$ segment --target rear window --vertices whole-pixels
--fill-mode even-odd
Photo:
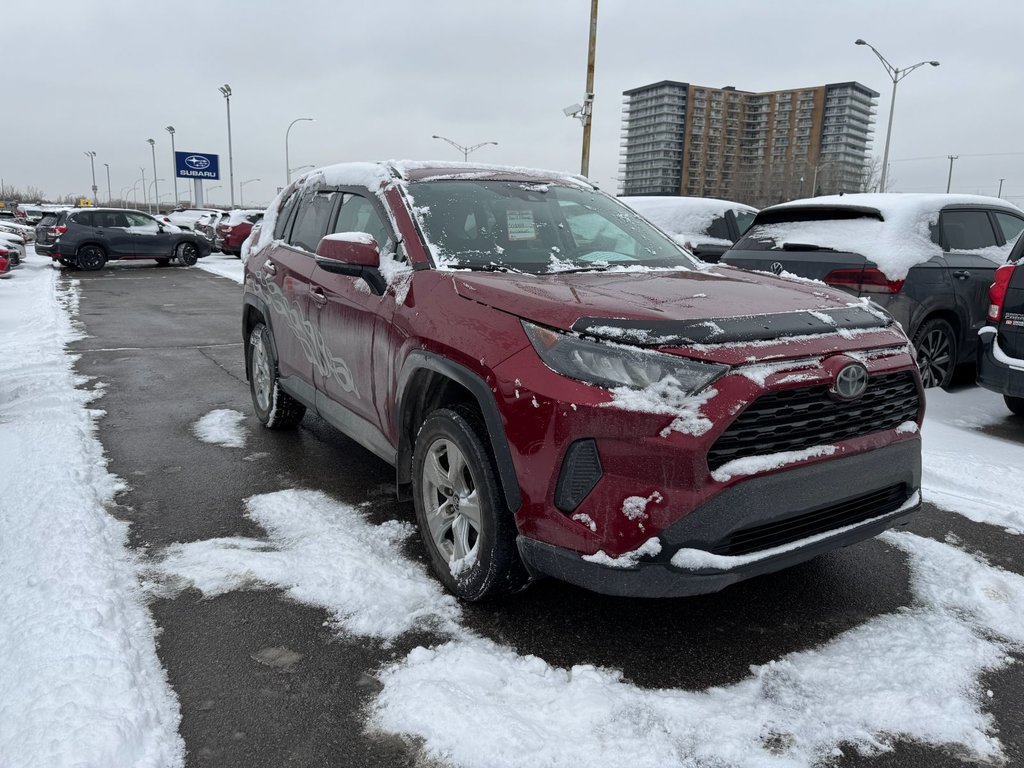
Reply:
[[[58,216],[56,213],[48,213],[43,216],[39,223],[40,226],[53,226],[57,222]]]

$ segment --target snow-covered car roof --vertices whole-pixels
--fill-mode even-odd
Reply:
[[[704,240],[709,240],[708,229],[715,218],[721,216],[730,210],[757,213],[757,208],[741,203],[710,198],[671,196],[625,196],[618,198],[621,202],[634,209],[664,231],[668,232],[678,242],[687,242],[699,237]],[[709,238],[730,246],[732,241],[719,238]]]
[[[949,205],[982,206],[988,208],[1000,208],[1024,215],[1024,211],[1002,199],[975,195],[923,193],[864,193],[826,196],[791,201],[762,209],[744,237],[759,240],[772,240],[779,249],[786,243],[808,244],[843,252],[858,253],[873,262],[891,280],[903,280],[912,267],[942,254],[942,247],[933,241],[931,229],[938,221],[940,210]],[[835,210],[834,217],[827,209]]]
[[[240,209],[228,212],[226,219],[223,223],[230,225],[236,225],[245,221],[255,215],[262,215],[265,209]]]

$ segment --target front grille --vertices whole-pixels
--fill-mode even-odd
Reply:
[[[708,453],[708,464],[712,471],[735,459],[809,448],[892,429],[904,422],[917,419],[920,407],[917,388],[911,371],[873,376],[864,395],[853,402],[836,401],[830,397],[827,386],[823,385],[768,393],[754,401],[728,428],[716,441]]]
[[[861,522],[897,510],[908,498],[906,485],[901,483],[816,510],[773,522],[741,529],[732,533],[728,538],[714,546],[711,550],[714,554],[732,556],[742,555],[788,544],[798,540]]]

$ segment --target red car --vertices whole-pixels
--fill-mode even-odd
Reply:
[[[249,235],[254,225],[263,220],[264,210],[235,210],[228,213],[216,227],[215,247],[224,253],[240,256],[242,244]]]
[[[6,249],[0,247],[0,279],[7,278],[11,276],[9,254]]]
[[[412,497],[422,537],[434,571],[451,592],[468,601],[515,591],[534,577],[549,575],[602,593],[638,596],[674,596],[716,591],[738,580],[785,567],[905,522],[920,505],[922,386],[912,350],[898,325],[873,305],[820,285],[701,263],[628,208],[578,178],[527,169],[405,162],[338,165],[310,173],[273,202],[252,243],[244,277],[243,320],[247,371],[256,415],[269,429],[295,426],[309,409],[396,468],[398,492]]]

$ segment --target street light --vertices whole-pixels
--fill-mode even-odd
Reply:
[[[157,209],[159,208],[159,192],[157,182],[157,173],[155,155],[155,140],[150,137],[147,141],[151,147],[153,170],[154,199]],[[152,207],[149,213],[153,213]]]
[[[305,164],[289,169],[290,172],[294,172],[299,171],[306,168],[313,168],[316,166],[313,164]]]
[[[225,98],[226,102],[229,151],[229,173],[230,195],[231,207],[234,208],[233,162],[230,107],[230,99],[232,92],[230,85],[226,84],[219,87],[219,90]]]
[[[289,156],[289,136],[291,128],[298,122],[307,121],[311,122],[316,121],[312,118],[297,118],[290,123],[286,131],[286,185],[290,184],[291,172]]]
[[[140,170],[142,177],[141,181],[142,185],[143,198],[144,205],[149,206],[147,194],[147,188],[145,180],[145,171],[144,167],[140,167]]]
[[[127,194],[128,190],[132,190],[135,188],[132,186],[126,186],[122,187],[119,193],[119,201],[123,203],[127,202],[128,199]]]
[[[437,135],[432,135],[432,138],[444,141],[451,145],[464,154],[464,161],[468,161],[468,154],[486,145],[498,145],[498,142],[494,141],[487,141],[469,146],[463,146],[445,137]]]
[[[212,201],[212,192],[217,189],[223,188],[223,185],[214,185],[207,190],[207,192],[210,196]]]
[[[112,201],[111,187],[110,174],[110,167],[108,163],[103,163],[106,169],[108,192],[108,206]]]
[[[160,196],[158,193],[157,181],[165,181],[165,179],[155,179],[149,186],[151,198],[154,200],[158,210],[159,204],[159,200]]]
[[[909,67],[901,69],[890,64],[876,48],[862,39],[857,39],[854,44],[868,46],[881,61],[893,83],[891,102],[886,135],[879,188],[879,192],[885,192],[888,168],[888,161],[897,83],[915,70],[925,64],[935,67],[939,66],[939,61],[921,61]]]
[[[93,202],[94,206],[98,204],[97,195],[97,188],[95,176],[94,160],[97,153],[94,151],[85,151],[84,154],[90,158],[90,162],[92,175],[92,182]]]
[[[244,208],[244,185],[251,183],[261,181],[258,177],[254,179],[252,179],[240,182],[239,188],[240,196],[240,206]]]
[[[174,189],[175,206],[177,206],[178,200],[177,173],[176,168],[175,135],[175,128],[172,126],[168,126],[164,129],[170,134],[172,153],[172,166]]]

